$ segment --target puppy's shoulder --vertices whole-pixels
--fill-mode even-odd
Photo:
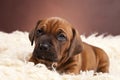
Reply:
[[[84,42],[83,45],[84,43],[84,50],[87,51],[85,50],[90,51],[92,50],[96,56],[100,58],[105,58],[103,57],[107,58],[108,57],[106,52],[102,49],[98,47],[94,46]]]
[[[95,47],[85,42],[83,42],[83,52],[91,50]]]

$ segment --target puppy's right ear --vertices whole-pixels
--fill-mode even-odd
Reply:
[[[77,30],[73,28],[72,29],[73,33],[73,37],[71,41],[71,45],[70,45],[68,57],[75,56],[73,55],[80,54],[83,50],[83,44],[79,34]]]
[[[35,32],[38,26],[42,20],[39,20],[36,25],[36,26],[29,34],[29,39],[31,43],[32,46],[34,41],[35,36]]]

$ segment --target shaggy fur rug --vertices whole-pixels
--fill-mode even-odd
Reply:
[[[90,44],[100,47],[106,51],[110,59],[110,72],[109,74],[105,73],[99,73],[95,76],[93,76],[93,71],[90,71],[82,72],[78,75],[71,74],[71,75],[64,74],[62,75],[58,74],[54,69],[54,71],[50,71],[42,64],[34,65],[34,63],[28,62],[28,60],[33,50],[34,46],[31,46],[30,42],[28,38],[28,32],[24,32],[17,31],[10,33],[8,33],[0,32],[0,80],[118,80],[120,79],[119,75],[120,77],[120,36],[108,36],[104,37],[104,35],[96,36],[96,34],[94,34],[86,38],[84,35],[81,36],[83,41],[84,41]]]

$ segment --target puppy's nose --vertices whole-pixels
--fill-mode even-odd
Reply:
[[[40,45],[40,50],[44,51],[48,51],[49,49],[49,45],[47,44],[40,44],[39,47]]]

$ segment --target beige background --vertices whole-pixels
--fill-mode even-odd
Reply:
[[[120,0],[0,0],[0,31],[11,32],[15,30],[30,31],[32,27],[36,24],[37,20],[40,19],[47,17],[56,16],[62,17],[66,19],[79,29],[79,32],[87,35],[95,32],[111,34],[116,35],[120,34]]]

